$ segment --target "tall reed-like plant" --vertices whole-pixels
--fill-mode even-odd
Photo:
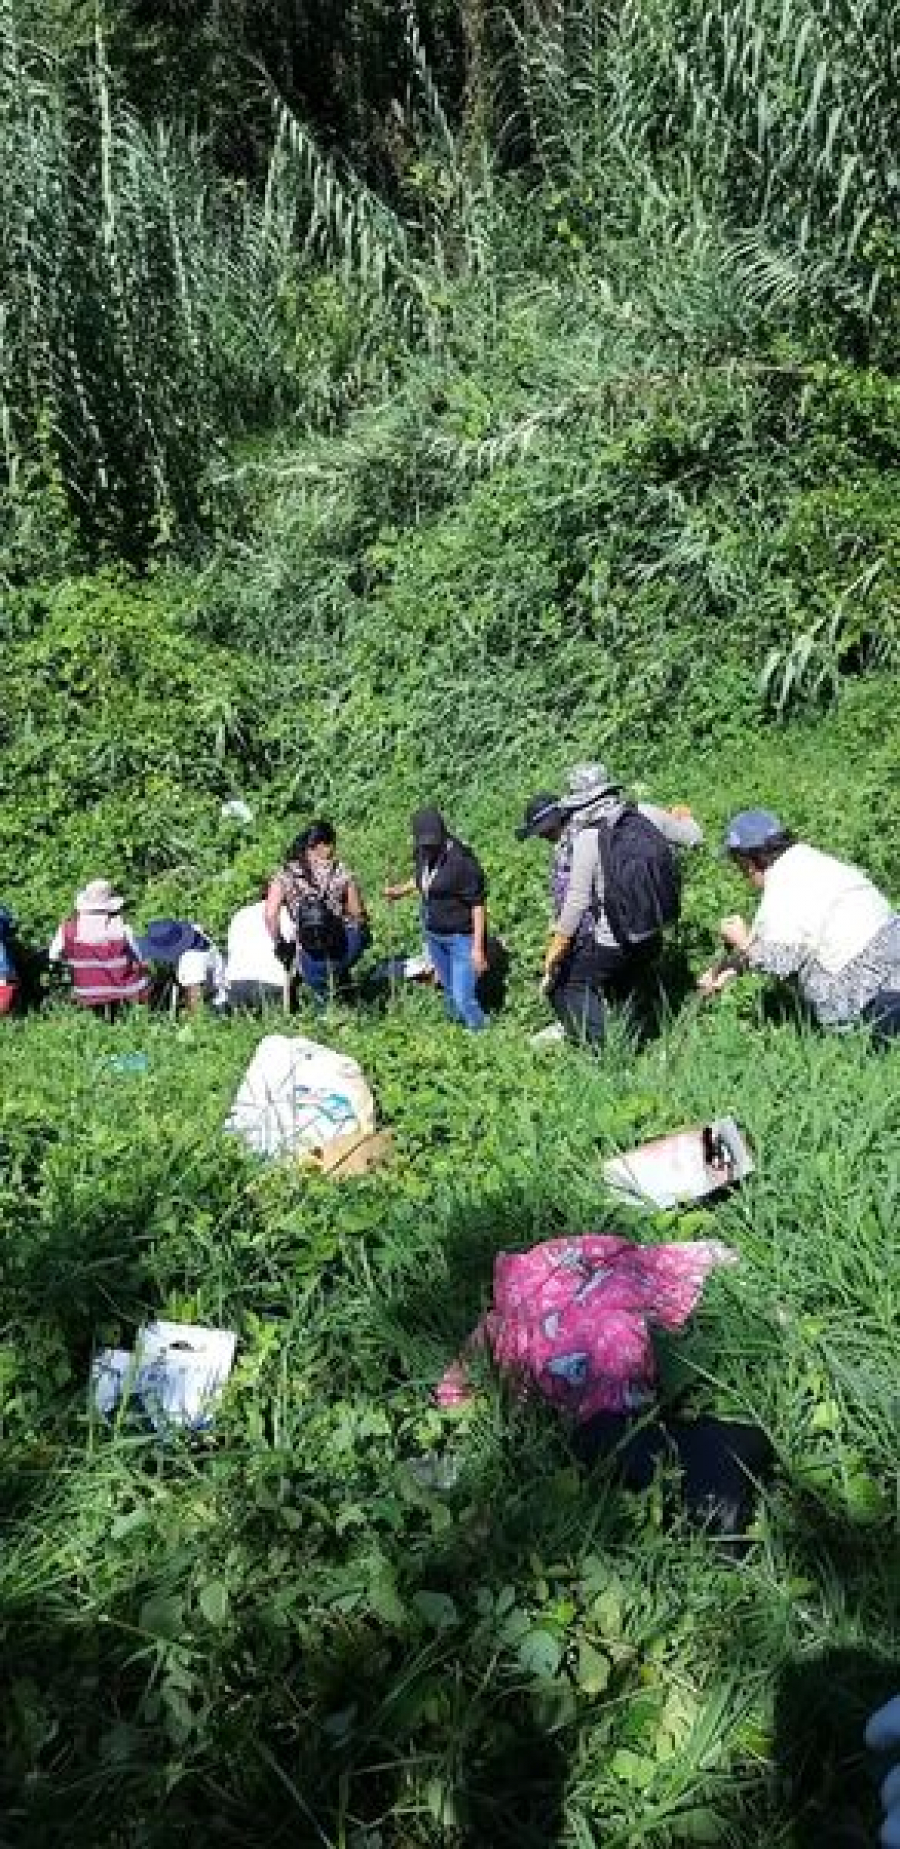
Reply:
[[[22,41],[14,0],[0,0],[0,236],[4,273],[0,345],[0,436],[8,502],[41,445],[49,450],[88,544],[143,559],[152,546],[199,518],[202,473],[211,447],[222,437],[270,418],[301,390],[292,368],[292,333],[282,310],[299,275],[298,190],[276,146],[263,198],[216,179],[199,138],[175,125],[147,128],[118,95],[99,30],[91,60],[76,66]]]
[[[785,254],[796,259],[787,295],[841,300],[865,319],[887,312],[885,274],[896,268],[900,94],[896,65],[900,25],[900,0],[862,0],[852,8],[832,0],[659,0],[650,7],[628,0],[614,10],[596,0],[514,0],[505,13],[514,54],[498,75],[507,95],[507,115],[521,146],[523,129],[535,163],[555,185],[583,189],[588,183],[605,210],[638,222],[642,197],[662,188],[684,205],[701,201],[742,233],[759,293],[785,299]]]

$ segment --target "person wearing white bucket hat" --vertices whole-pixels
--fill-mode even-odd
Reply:
[[[74,998],[81,1006],[108,1013],[127,1003],[148,1001],[150,992],[149,973],[141,960],[133,932],[122,916],[126,901],[105,878],[97,878],[89,882],[75,897],[73,913],[61,923],[49,947],[49,961],[65,963],[71,975]]]
[[[562,796],[533,798],[518,833],[520,840],[541,833],[555,844],[552,876],[553,922],[545,957],[543,990],[569,1038],[599,1047],[604,1037],[607,993],[625,994],[659,953],[664,927],[677,917],[679,875],[671,850],[698,847],[703,841],[703,830],[685,807],[665,808],[655,804],[630,801],[622,785],[600,761],[576,764],[569,773],[569,788]]]

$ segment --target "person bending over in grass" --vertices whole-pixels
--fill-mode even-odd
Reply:
[[[197,1013],[207,1001],[221,1006],[224,964],[219,949],[208,935],[192,921],[164,918],[150,921],[136,945],[143,961],[160,974],[155,999],[159,1002],[168,997],[173,1013],[182,1006],[190,1013]]]
[[[482,867],[470,849],[450,833],[440,810],[425,807],[412,817],[415,874],[410,881],[385,886],[384,897],[393,902],[418,892],[421,897],[426,944],[437,980],[443,990],[447,1016],[474,1031],[485,1027],[486,1017],[477,996],[478,979],[487,971],[486,936],[486,881]]]
[[[284,1009],[289,1003],[289,971],[294,961],[294,927],[286,908],[281,908],[278,929],[278,948],[270,935],[266,922],[266,903],[270,883],[267,879],[256,901],[243,906],[232,916],[228,929],[224,980],[229,1007],[234,1012],[261,1012],[266,1006],[276,1005]]]
[[[297,973],[319,1003],[326,1002],[331,984],[345,989],[351,971],[372,940],[360,884],[350,870],[336,857],[336,831],[329,820],[315,821],[295,839],[285,864],[270,882],[265,904],[265,923],[273,944],[281,942],[281,909],[285,906],[295,928]]]
[[[795,839],[773,812],[757,809],[737,813],[726,828],[725,847],[731,859],[762,898],[751,924],[737,914],[724,918],[719,929],[728,955],[701,975],[698,986],[704,995],[713,995],[746,969],[795,980],[803,999],[821,1026],[841,1028],[860,1022],[872,1026],[879,1040],[900,1035],[900,917],[887,898],[860,869]]]
[[[628,992],[661,949],[663,928],[678,916],[680,877],[670,849],[700,846],[704,833],[687,809],[632,803],[600,762],[578,765],[571,773],[569,791],[559,798],[543,792],[530,801],[517,837],[543,836],[554,843],[551,889],[553,927],[545,958],[543,988],[568,1038],[599,1046],[605,1033],[605,991]]]

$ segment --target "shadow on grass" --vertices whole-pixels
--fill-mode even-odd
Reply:
[[[511,1585],[526,1608],[537,1554],[547,1563],[590,1549],[614,1569],[636,1528],[611,1472],[600,1465],[567,1500],[560,1486],[571,1466],[563,1429],[540,1407],[485,1424],[483,1445],[447,1497],[398,1490],[401,1463],[366,1470],[351,1453],[339,1483],[295,1439],[262,1449],[223,1436],[214,1451],[142,1446],[136,1453],[126,1507],[141,1508],[141,1481],[170,1489],[172,1522],[132,1569],[87,1598],[78,1574],[68,1588],[26,1578],[0,1600],[4,1840],[12,1849],[187,1849],[198,1841],[251,1849],[558,1849],[575,1841],[565,1821],[570,1764],[577,1730],[603,1721],[603,1705],[629,1702],[640,1684],[640,1661],[617,1668],[600,1705],[559,1714],[480,1619],[425,1623],[417,1599],[446,1599],[470,1613],[475,1590],[488,1610]],[[773,1834],[763,1835],[749,1812],[725,1826],[719,1843],[815,1849],[874,1849],[874,1773],[860,1746],[865,1716],[900,1685],[896,1666],[863,1651],[834,1650],[790,1663],[780,1671],[775,1704],[775,1761],[767,1798]],[[425,1385],[453,1355],[485,1302],[497,1247],[520,1247],[567,1230],[550,1205],[521,1195],[464,1216],[441,1247],[442,1288],[410,1267],[393,1303],[373,1304],[369,1328],[335,1327],[338,1346],[360,1342],[353,1366],[361,1383],[380,1355],[373,1404],[411,1378]],[[806,1539],[811,1573],[824,1552],[858,1604],[865,1594],[865,1561],[877,1537],[810,1513]],[[226,1622],[210,1625],[197,1610],[204,1572],[223,1572],[208,1498],[193,1522],[191,1492],[208,1472],[239,1573]],[[87,1270],[71,1336],[84,1331],[106,1293]],[[31,1281],[37,1295],[53,1283],[51,1250]],[[598,1849],[607,1830],[601,1814],[580,1843]],[[684,1844],[676,1816],[654,1846]],[[101,1228],[84,1222],[78,1244],[93,1252]],[[140,1265],[118,1278],[123,1293],[140,1289]],[[641,1795],[631,1792],[633,1843],[641,1828]],[[274,1490],[259,1498],[259,1471],[265,1459]],[[561,1665],[549,1694],[567,1688],[567,1668]],[[363,1522],[345,1527],[343,1511],[356,1505]],[[54,1520],[51,1496],[40,1511],[45,1526]],[[370,1573],[384,1561],[378,1599]]]
[[[878,1786],[885,1769],[866,1751],[863,1738],[866,1721],[872,1712],[900,1690],[900,1661],[859,1648],[830,1648],[789,1663],[779,1676],[775,1706],[774,1782],[776,1799],[793,1820],[791,1849],[877,1849],[879,1815]]]

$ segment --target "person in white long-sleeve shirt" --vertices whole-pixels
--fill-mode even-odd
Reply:
[[[241,908],[234,914],[228,928],[225,971],[225,984],[229,1005],[236,1010],[257,1009],[267,1004],[285,1006],[289,995],[289,971],[279,957],[266,920],[266,881],[260,899]],[[279,926],[279,940],[286,945],[293,942],[294,927],[286,908],[282,907]]]
[[[736,913],[724,919],[719,930],[729,956],[700,977],[698,987],[708,996],[716,993],[745,969],[793,981],[820,1026],[842,1028],[860,1022],[872,1026],[879,1041],[900,1035],[900,913],[863,870],[796,839],[771,810],[753,809],[739,812],[728,824],[724,845],[729,857],[760,896],[758,910],[750,923]]]

